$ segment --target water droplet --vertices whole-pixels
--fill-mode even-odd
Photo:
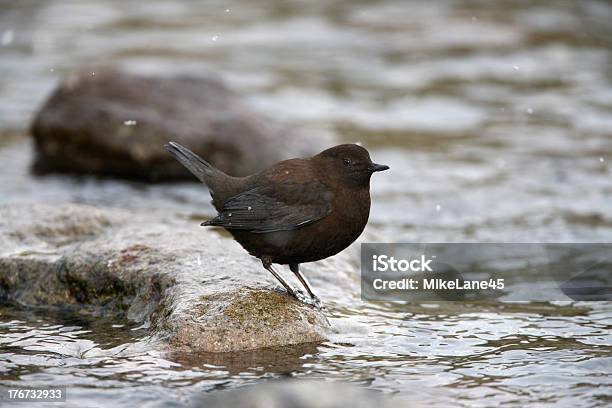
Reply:
[[[14,33],[12,30],[8,30],[4,32],[2,36],[1,41],[2,46],[7,46],[11,44],[13,42],[14,38]]]
[[[441,205],[437,204],[439,205],[436,205],[436,211],[438,211],[438,213],[441,209]]]
[[[95,72],[92,72],[91,75],[94,76],[95,76]]]
[[[515,66],[517,65],[513,66],[513,69],[517,71],[520,69],[519,66]]]
[[[289,171],[285,171],[285,174],[288,175],[289,173]]]
[[[528,108],[527,111],[527,113],[531,115],[532,113],[533,115],[533,110],[532,108]]]
[[[217,35],[215,35],[212,37],[212,41],[217,41],[217,40],[219,36]]]
[[[229,213],[228,216],[231,217],[232,215],[232,213]]]
[[[49,71],[53,73],[54,72],[54,68],[50,68]]]
[[[231,12],[230,11],[229,7],[228,9],[225,9],[226,14],[227,13]]]
[[[250,206],[248,206],[248,210],[251,211],[252,209],[252,207]]]
[[[604,158],[602,157],[600,157],[599,160],[602,164],[604,162]]]
[[[124,120],[124,125],[129,126],[134,126],[138,123],[137,122],[136,120],[126,120],[125,122]]]

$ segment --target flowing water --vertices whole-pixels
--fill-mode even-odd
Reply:
[[[0,164],[0,203],[29,201],[78,202],[137,210],[202,216],[212,214],[206,195],[197,184],[154,185],[54,176],[36,180],[27,174],[30,148],[23,135],[34,112],[63,75],[80,64],[115,63],[133,71],[165,75],[220,76],[262,113],[311,133],[330,133],[348,142],[363,142],[377,162],[391,165],[391,171],[373,176],[373,204],[367,240],[382,242],[611,242],[612,236],[612,5],[603,1],[333,1],[215,1],[205,2],[79,0],[67,1],[0,0]],[[218,355],[165,355],[145,347],[143,329],[127,321],[107,321],[64,311],[0,308],[0,383],[68,385],[70,405],[159,405],[188,401],[196,394],[286,376],[351,381],[376,390],[406,395],[432,406],[608,406],[612,400],[612,304],[604,302],[480,303],[395,304],[362,302],[357,293],[341,292],[321,277],[312,282],[329,308],[335,332],[328,343],[281,349]],[[348,263],[326,261],[358,280],[358,256]]]

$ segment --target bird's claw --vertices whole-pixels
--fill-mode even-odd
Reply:
[[[315,295],[311,298],[312,305],[316,307],[318,309],[324,312],[328,311],[327,310],[327,309],[319,298]]]
[[[294,289],[294,295],[297,300],[301,302],[314,307],[325,312],[326,308],[321,301],[316,295],[312,296],[308,295],[299,289]]]

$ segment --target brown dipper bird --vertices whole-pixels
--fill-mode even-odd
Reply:
[[[272,263],[287,264],[302,284],[314,302],[320,302],[299,270],[300,263],[317,261],[337,254],[355,241],[362,232],[368,220],[370,207],[369,185],[371,176],[374,172],[388,170],[388,166],[373,163],[366,148],[353,144],[343,144],[328,149],[310,158],[285,160],[255,174],[245,177],[233,177],[220,171],[188,149],[175,142],[169,142],[165,147],[171,154],[209,188],[213,204],[219,215],[200,225],[224,227],[251,255],[260,259],[263,265],[285,288],[289,294],[299,299],[295,290],[273,269]]]

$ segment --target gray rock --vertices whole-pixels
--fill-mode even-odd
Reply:
[[[217,408],[221,407],[248,408],[368,408],[374,407],[381,408],[390,408],[415,407],[414,403],[398,398],[393,398],[383,394],[348,384],[334,382],[289,380],[272,382],[265,384],[259,384],[225,392],[219,392],[199,398],[192,402],[191,406],[198,407]]]
[[[149,326],[152,337],[163,340],[170,350],[214,352],[245,350],[321,341],[325,339],[329,324],[322,312],[288,297],[255,259],[250,257],[233,241],[212,230],[201,228],[196,222],[174,218],[152,217],[116,210],[104,210],[82,205],[53,206],[37,204],[0,206],[0,299],[28,306],[56,305],[98,315],[121,315]]]
[[[35,141],[37,155],[34,165],[35,172],[42,174],[50,172],[75,172],[151,181],[174,179],[195,179],[163,149],[164,143],[173,140],[185,145],[224,171],[236,176],[249,175],[283,159],[315,154],[331,142],[311,137],[306,139],[277,125],[253,111],[218,79],[170,78],[140,77],[107,67],[83,69],[68,76],[59,86],[36,115],[31,131]]]

